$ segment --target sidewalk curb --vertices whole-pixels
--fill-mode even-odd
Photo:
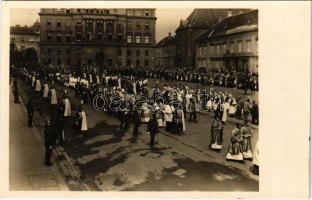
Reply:
[[[80,177],[80,173],[78,169],[74,165],[72,160],[63,149],[62,147],[58,146],[57,145],[54,149],[54,157],[52,153],[52,158],[54,161],[54,163],[59,163],[59,167],[56,165],[52,166],[53,170],[53,171],[57,171],[62,178],[64,182],[66,185],[67,191],[71,191],[70,190],[67,185],[66,178],[66,176],[76,180],[79,184],[82,189],[82,191],[88,191],[90,190],[88,186],[81,181]],[[44,126],[45,116],[41,115],[38,111],[34,113],[34,118],[33,116],[34,123],[38,123],[42,126]],[[44,150],[43,137],[41,133],[40,135],[39,127],[35,124],[34,128],[33,128],[37,139],[41,145]],[[22,107],[24,111],[24,115],[27,111],[22,97],[20,96],[21,101],[23,106]],[[61,156],[63,156],[65,161],[63,163],[59,162],[56,161],[56,159]],[[23,88],[23,91],[26,97],[28,95],[25,90],[25,88]],[[58,168],[61,167],[62,171]]]
[[[58,187],[60,190],[61,191],[69,191],[69,188],[67,187],[66,182],[64,178],[59,170],[56,165],[49,167],[49,171],[50,171],[54,178],[57,183]],[[34,135],[36,139],[39,143],[42,149],[43,151],[44,149],[44,145],[42,139],[42,137],[39,131],[37,126],[36,125],[32,127],[34,134]],[[21,107],[23,111],[23,115],[27,118],[27,112],[25,104],[23,98],[20,96],[19,95],[20,103]],[[62,185],[61,186],[57,180],[60,178],[62,178],[62,180],[65,184]]]

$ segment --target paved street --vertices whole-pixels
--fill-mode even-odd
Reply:
[[[208,149],[210,129],[212,118],[208,115],[200,114],[198,124],[187,122],[185,135],[181,136],[172,135],[162,130],[158,138],[159,143],[156,149],[150,150],[148,143],[150,138],[146,133],[146,124],[140,127],[141,134],[137,143],[131,140],[132,134],[132,125],[128,132],[119,131],[119,121],[103,112],[95,111],[91,105],[84,105],[84,109],[88,115],[89,133],[83,137],[79,132],[72,129],[72,119],[68,119],[65,123],[65,133],[67,140],[65,145],[56,149],[56,162],[65,179],[70,190],[81,190],[104,191],[119,190],[136,191],[188,191],[192,190],[213,191],[255,191],[259,189],[258,177],[250,173],[251,161],[246,161],[242,163],[226,161],[225,156],[229,142],[231,131],[234,127],[234,123],[228,121],[224,129],[224,140],[223,145],[224,149],[219,153]],[[42,98],[22,82],[21,86],[26,90],[21,91],[21,96],[25,101],[28,96],[32,98],[34,104],[40,115],[35,123],[41,132],[43,127],[43,120],[54,113],[54,109]],[[73,110],[77,110],[79,102],[74,96],[73,90],[68,89]],[[252,144],[255,144],[258,138],[258,129],[252,129],[253,133]]]

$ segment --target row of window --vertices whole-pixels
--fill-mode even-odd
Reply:
[[[15,37],[11,38],[11,42],[39,42],[39,39],[35,38],[35,39],[32,37],[20,37],[14,38]]]
[[[135,54],[137,57],[141,56],[141,50],[137,49],[135,52]],[[53,52],[54,51],[50,48],[47,48],[47,55],[51,55]],[[56,51],[56,55],[59,56],[62,54],[62,49],[57,49]],[[144,56],[147,57],[149,56],[149,50],[144,50]],[[127,56],[132,56],[132,50],[128,49],[127,52]],[[119,55],[117,56],[122,56],[122,49],[118,49],[117,54]],[[69,55],[71,54],[71,49],[69,48],[66,49],[66,54]]]
[[[238,53],[247,52],[251,52],[252,50],[252,41],[255,43],[254,48],[257,53],[258,47],[258,38],[254,38],[256,39],[254,41],[250,39],[244,41],[240,40],[236,42],[236,47],[234,41],[232,41],[228,43],[225,42],[217,44],[211,44],[210,47],[210,55],[218,55],[226,53],[232,53],[236,52]],[[200,47],[199,50],[199,57],[203,57],[203,56],[207,55],[207,47]]]
[[[131,35],[127,35],[127,43],[142,43],[149,44],[150,42],[150,36],[144,36],[144,38],[140,37],[142,36],[136,35],[134,39],[135,39],[133,42],[132,37]],[[144,39],[144,41],[141,40]]]
[[[86,28],[93,28],[93,24],[95,23],[97,29],[103,29],[104,27],[104,20],[86,20],[85,22]],[[136,23],[135,26],[135,30],[140,32],[143,29],[141,28],[144,27],[144,31],[150,31],[150,25],[149,23],[145,23],[144,26],[142,26],[141,25],[140,23]],[[114,25],[114,22],[110,20],[106,21],[106,28],[109,29],[113,29]],[[117,30],[122,30],[123,28],[123,23],[121,22],[117,22],[116,25]],[[133,25],[132,22],[128,22],[127,25],[127,30],[131,30],[133,29]],[[65,24],[66,26],[66,28],[70,28],[72,23],[70,20],[66,20]],[[61,27],[62,25],[62,24],[61,20],[57,20],[56,23],[56,27]],[[52,26],[52,20],[50,19],[47,20],[47,25],[48,27]],[[77,21],[76,24],[76,26],[82,26],[82,21]]]
[[[60,33],[55,34],[49,33],[47,33],[47,41],[51,41],[62,42],[64,41],[63,39],[65,35],[65,40],[67,42],[71,42],[72,38],[71,34],[68,33],[64,35]],[[127,43],[135,43],[139,44],[142,43],[148,44],[151,42],[150,37],[151,36],[144,36],[136,35],[133,41],[133,37],[131,35],[127,35]],[[104,40],[103,34],[102,32],[98,32],[97,35],[92,34],[92,32],[87,32],[86,34],[86,38],[84,38],[88,41],[91,41],[96,40],[100,41]],[[77,33],[76,31],[76,39],[77,41],[81,41],[82,39],[82,32],[78,31]],[[113,41],[113,36],[112,34],[109,34],[106,36],[106,40],[109,41]],[[124,39],[123,38],[121,34],[117,34],[116,39],[116,40],[120,42]]]
[[[76,9],[77,13],[97,14],[107,14],[118,13],[118,9],[110,9],[112,10],[104,9]],[[128,9],[128,14],[142,15],[142,10],[140,9]],[[59,12],[64,11],[69,14],[73,10],[69,9],[65,9],[65,10],[59,8],[55,10],[57,11],[55,12]],[[150,11],[148,10],[144,10],[144,16],[150,16]],[[111,12],[112,11],[114,12]]]
[[[107,60],[107,64],[110,66],[114,65],[113,64],[113,60],[114,59],[110,58]],[[135,60],[135,63],[137,67],[141,67],[141,63],[139,59]],[[56,60],[58,65],[65,64],[63,63],[61,58],[57,58],[57,60]],[[68,65],[72,64],[71,59],[69,58],[66,59],[66,64]],[[149,60],[144,60],[144,66],[147,67],[149,66]],[[132,60],[128,59],[127,62],[127,66],[131,66],[132,64]],[[52,63],[52,59],[50,58],[48,58],[48,63]],[[122,66],[122,63],[120,61],[116,64],[119,66]],[[90,65],[92,63],[92,59],[91,61]],[[78,62],[80,62],[79,60]]]

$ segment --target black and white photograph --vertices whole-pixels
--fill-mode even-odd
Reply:
[[[10,184],[10,190],[41,190],[100,191],[259,191],[259,151],[257,147],[259,118],[258,83],[258,9],[162,9],[50,8],[39,9],[12,9],[10,25],[10,80],[11,84],[10,105]]]
[[[310,50],[308,44],[311,26],[307,26],[311,15],[304,5],[312,5],[308,2],[295,3],[291,2],[212,2],[100,2],[31,2],[8,2],[1,7],[1,31],[0,134],[0,177],[0,193],[7,196],[42,197],[70,195],[66,197],[100,197],[195,198],[298,198],[308,196],[309,143],[310,97],[310,68],[307,61]]]

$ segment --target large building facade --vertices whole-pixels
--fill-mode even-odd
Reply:
[[[118,66],[123,67],[127,66],[144,67],[154,67],[155,30],[156,20],[155,13],[155,9],[40,9],[41,32],[40,37],[41,59],[42,63],[50,63],[58,65],[62,64],[66,65],[97,64],[103,66]]]
[[[175,67],[176,52],[176,48],[175,37],[170,34],[172,33],[169,33],[167,37],[164,38],[156,44],[155,53],[155,67],[159,67],[163,68],[163,67],[167,68],[171,68]]]
[[[196,38],[205,31],[213,26],[218,22],[219,22],[226,17],[230,15],[248,11],[248,9],[194,9],[192,13],[190,14],[186,20],[181,20],[179,26],[176,30],[176,65],[179,67],[186,67],[192,69],[194,69],[196,65]]]
[[[23,51],[27,49],[28,48],[32,48],[36,50],[38,58],[40,54],[39,42],[40,42],[40,26],[38,21],[31,26],[30,27],[26,26],[22,26],[18,25],[10,27],[10,43],[13,44],[18,51]]]
[[[198,68],[217,69],[223,68],[224,69],[239,71],[243,71],[258,72],[258,10],[252,10],[252,11],[230,16],[226,18],[205,32],[197,38],[196,59],[196,65]]]

